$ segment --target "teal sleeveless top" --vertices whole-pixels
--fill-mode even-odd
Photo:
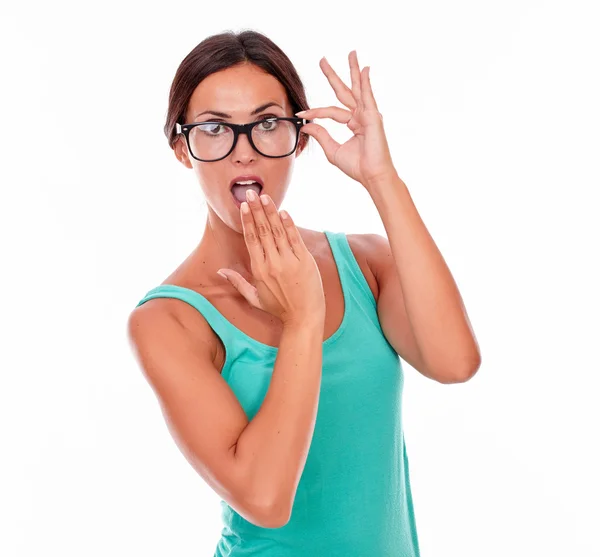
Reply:
[[[343,232],[325,232],[335,260],[344,296],[345,312],[340,326],[322,345],[322,374],[317,417],[308,456],[297,490],[289,522],[281,528],[262,528],[246,520],[229,505],[221,499],[223,528],[213,557],[420,557],[409,475],[409,467],[402,423],[403,370],[399,357],[384,335],[378,319],[376,301]],[[161,297],[177,298],[196,308],[223,342],[227,353],[222,375],[240,402],[249,420],[255,416],[268,389],[278,349],[253,339],[234,326],[205,298],[195,291],[174,285],[160,285],[147,293],[138,306],[151,299]]]

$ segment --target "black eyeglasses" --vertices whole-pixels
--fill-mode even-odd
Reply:
[[[202,162],[213,162],[224,159],[234,150],[240,134],[245,134],[254,150],[265,157],[274,158],[281,158],[291,155],[297,148],[301,127],[311,121],[300,118],[268,117],[251,123],[243,124],[236,124],[219,121],[210,121],[187,124],[175,124],[177,134],[184,134],[188,149],[193,158]]]

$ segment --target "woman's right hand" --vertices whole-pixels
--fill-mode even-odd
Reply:
[[[252,286],[238,272],[228,269],[219,269],[252,306],[267,312],[279,318],[285,324],[302,323],[313,320],[325,321],[325,299],[320,272],[312,254],[308,251],[298,230],[290,217],[282,218],[271,198],[267,195],[268,203],[265,207],[259,198],[246,204],[250,209],[248,213],[243,213],[243,203],[240,210],[244,237],[250,256],[252,273],[257,286]]]

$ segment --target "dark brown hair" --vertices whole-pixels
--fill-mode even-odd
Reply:
[[[183,60],[177,70],[170,89],[167,115],[164,132],[172,149],[177,138],[175,123],[183,124],[190,97],[200,82],[211,74],[242,63],[252,63],[275,77],[285,88],[293,113],[309,109],[303,84],[293,64],[284,52],[266,36],[254,30],[245,30],[238,33],[228,31],[208,37],[198,44]],[[298,147],[302,147],[311,136],[301,132]]]

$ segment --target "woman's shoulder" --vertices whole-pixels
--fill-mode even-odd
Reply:
[[[365,233],[343,233],[355,259],[376,300],[378,299],[379,287],[376,276],[378,271],[377,263],[377,259],[373,257],[373,234]],[[314,233],[315,252],[320,257],[331,261],[332,266],[334,264],[333,259],[330,255],[329,247],[329,243],[324,232],[314,231],[308,231]]]
[[[311,230],[298,227],[307,247],[314,256],[326,253],[329,244],[324,231]],[[370,234],[358,233],[344,233],[344,234],[353,253],[357,259],[365,260],[369,249],[369,238]]]
[[[138,312],[139,318],[153,322],[155,327],[160,327],[162,323],[167,323],[175,320],[181,328],[182,333],[191,335],[194,340],[205,344],[209,350],[212,357],[216,357],[216,346],[214,332],[203,314],[188,303],[183,303],[179,298],[167,297],[158,297],[149,300],[134,309],[134,312]],[[185,262],[180,265],[161,282],[159,286],[172,285],[196,291],[203,295],[202,288],[198,286],[197,277],[191,277]]]

